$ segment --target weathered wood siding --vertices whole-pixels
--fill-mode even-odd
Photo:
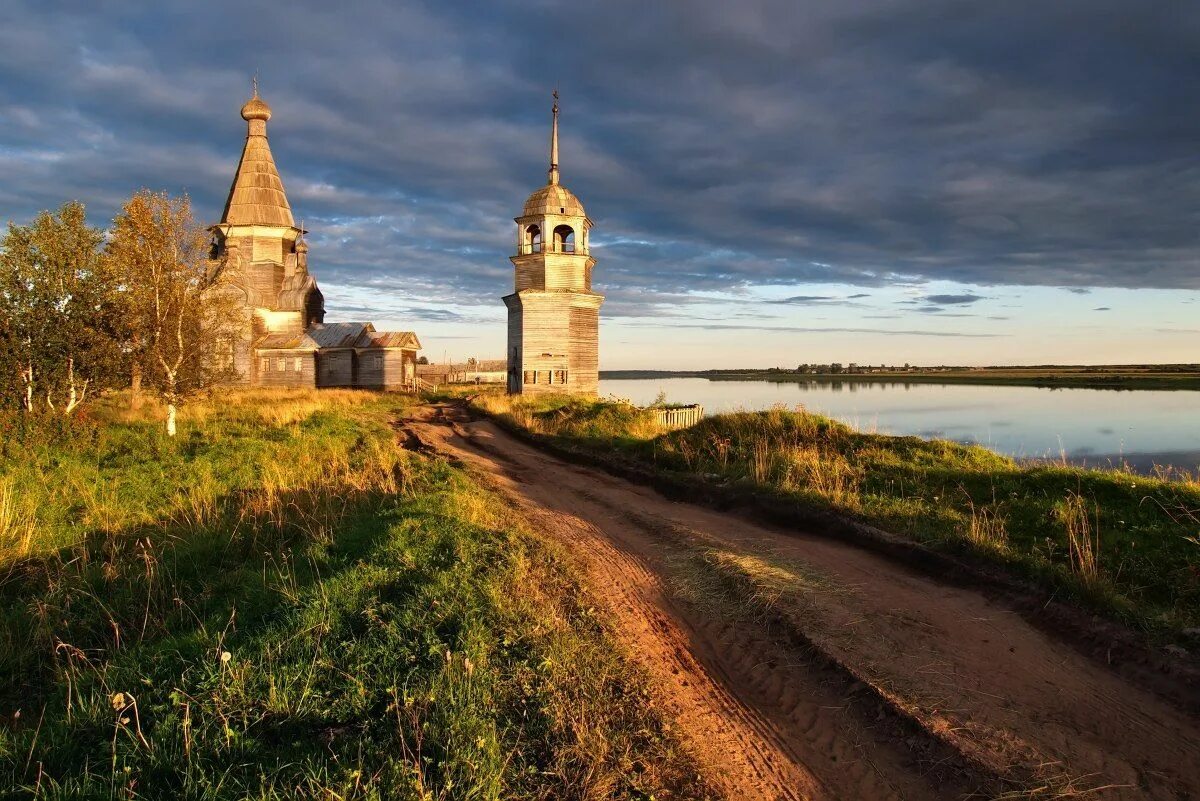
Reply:
[[[504,298],[509,310],[508,342],[510,379],[508,391],[516,393],[558,393],[565,392],[595,394],[598,390],[598,309],[603,297],[590,293],[524,291]]]
[[[514,259],[515,277],[515,289],[519,292],[526,289],[545,289],[545,275],[544,262],[540,255],[530,255],[525,257]]]
[[[397,390],[410,388],[416,375],[416,351],[402,348],[384,348],[372,349],[365,348],[357,350],[336,350],[318,352],[318,387],[355,387],[379,390]]]
[[[522,358],[524,345],[523,338],[521,303],[519,295],[513,294],[503,298],[508,309],[507,330],[507,388],[509,393],[517,394],[522,391],[522,377],[523,363]]]
[[[355,371],[355,355],[353,350],[339,350],[322,351],[317,353],[317,386],[324,387],[349,387],[354,385]]]
[[[315,356],[312,351],[276,350],[258,350],[257,385],[272,387],[296,387],[313,388],[317,386]]]
[[[569,328],[570,293],[526,292],[517,296],[518,304],[515,323],[520,327],[520,357],[521,371],[519,377],[520,393],[549,393],[566,391],[565,380],[569,380],[569,342],[566,334]]]
[[[570,328],[569,332],[570,346],[570,389],[574,392],[593,394],[598,393],[598,307],[573,305],[570,310]]]
[[[355,386],[373,389],[382,389],[384,385],[385,365],[385,352],[365,350],[356,352],[357,370],[355,378]]]
[[[358,369],[356,386],[379,390],[393,390],[406,389],[412,385],[415,374],[415,352],[397,348],[358,351]]]
[[[401,349],[387,349],[384,355],[384,364],[383,387],[386,391],[410,388],[415,377],[415,351],[409,351]]]

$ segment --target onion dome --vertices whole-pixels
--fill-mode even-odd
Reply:
[[[254,120],[261,120],[266,121],[271,118],[271,110],[268,104],[258,96],[256,89],[254,95],[241,109],[241,115],[243,119],[247,121]]]

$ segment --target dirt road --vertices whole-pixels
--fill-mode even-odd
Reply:
[[[569,464],[522,443],[487,421],[473,421],[456,405],[425,406],[407,428],[424,444],[477,470],[536,528],[560,541],[577,557],[599,602],[606,606],[633,656],[651,676],[674,728],[713,786],[728,799],[921,799],[979,797],[1200,799],[1200,725],[1155,696],[1130,686],[1110,671],[1033,628],[1024,619],[969,590],[944,585],[853,546],[749,522],[737,516],[672,501],[600,471]]]

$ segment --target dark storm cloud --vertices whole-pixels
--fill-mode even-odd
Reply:
[[[933,304],[948,305],[971,304],[985,298],[972,294],[937,294],[925,296],[924,300],[929,303]]]
[[[204,4],[113,2],[40,7],[0,0],[0,219],[28,220],[37,210],[79,197],[101,223],[140,185],[189,192],[202,219],[218,216],[245,134],[237,113],[256,67],[274,112],[270,140],[296,215],[312,232],[312,263],[323,283],[415,301],[483,309],[511,287],[512,216],[545,175],[549,86],[563,87],[562,175],[595,220],[596,281],[616,314],[658,313],[687,306],[688,293],[736,291],[755,286],[843,283],[864,287],[944,279],[977,285],[1040,284],[1081,292],[1092,286],[1200,288],[1200,248],[1193,217],[1200,204],[1200,103],[1200,5],[1102,0],[962,4],[951,0],[643,3],[453,5],[373,1],[342,8],[310,1],[284,5],[218,0]],[[916,303],[956,303],[936,294]]]
[[[751,301],[755,303],[763,302],[774,305],[794,305],[803,306],[810,305],[860,307],[864,304],[854,302],[854,299],[870,297],[864,293],[858,293],[847,297],[829,296],[802,295],[764,301]]]

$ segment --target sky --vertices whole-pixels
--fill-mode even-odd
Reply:
[[[255,71],[273,112],[269,140],[296,218],[310,231],[310,266],[325,294],[328,320],[374,320],[377,327],[417,331],[430,358],[502,358],[516,214],[546,176],[551,90],[561,90],[561,181],[580,197],[593,221],[594,287],[608,296],[601,313],[601,369],[795,366],[800,363],[997,364],[1200,362],[1200,4],[1152,0],[973,3],[956,0],[690,0],[686,2],[308,2],[0,2],[0,219],[21,223],[72,198],[86,203],[93,224],[107,225],[124,199],[141,187],[189,194],[201,220],[217,221],[245,138],[240,111]]]

